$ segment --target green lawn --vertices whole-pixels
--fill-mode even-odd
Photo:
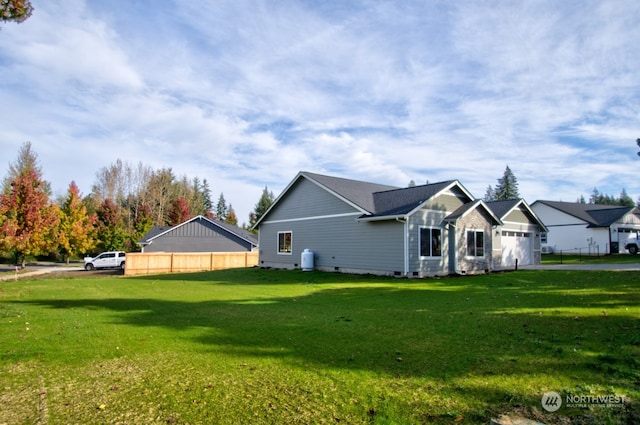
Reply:
[[[562,254],[557,253],[553,254],[548,254],[542,255],[542,265],[551,264],[625,264],[629,263],[636,264],[640,263],[640,255],[621,254],[605,255],[585,255],[587,254],[579,255],[574,253],[568,254]]]
[[[131,278],[82,278],[55,278],[0,282],[0,424],[72,423],[281,424],[341,423],[386,424],[440,423],[483,424],[502,413],[517,413],[549,423],[634,423],[640,419],[636,402],[640,395],[640,283],[636,272],[523,271],[471,277],[412,280],[313,272],[244,269],[194,274]],[[626,395],[625,407],[563,408],[552,414],[541,409],[541,397],[546,391],[578,395]]]

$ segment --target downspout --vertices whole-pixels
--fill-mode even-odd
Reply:
[[[409,266],[409,259],[408,255],[409,251],[408,247],[409,241],[408,221],[405,216],[404,221],[401,217],[397,217],[394,219],[398,222],[403,223],[404,227],[404,240],[403,247],[404,245],[403,262],[403,269],[404,267],[403,274],[404,276],[408,276],[409,270],[408,272]]]
[[[458,272],[458,256],[457,245],[456,224],[453,222],[449,222],[449,228],[450,226],[449,232],[453,232],[453,242],[452,251],[449,252],[450,257],[450,261],[454,262],[450,268],[454,274]],[[450,235],[447,236],[451,239]]]
[[[609,241],[609,254],[613,254],[612,249],[612,230],[611,226],[608,227]],[[618,246],[618,253],[620,249]]]

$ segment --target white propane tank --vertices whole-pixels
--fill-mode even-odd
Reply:
[[[301,255],[301,267],[303,271],[312,271],[314,268],[314,253],[309,249],[304,249]]]

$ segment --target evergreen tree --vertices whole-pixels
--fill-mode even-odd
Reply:
[[[597,204],[604,200],[603,199],[600,193],[596,187],[594,187],[594,188],[591,195],[589,200],[589,204]]]
[[[266,185],[259,200],[256,204],[253,212],[249,214],[249,225],[252,229],[256,223],[266,212],[270,208],[274,201],[274,193],[268,190]]]
[[[483,198],[485,202],[489,202],[494,201],[496,200],[496,196],[495,191],[491,185],[489,185]]]
[[[621,194],[620,193],[619,204],[622,206],[634,206],[634,204],[633,199],[629,196],[624,188],[623,187]]]
[[[206,213],[211,211],[213,206],[211,199],[211,191],[207,180],[206,178],[202,180],[202,184],[200,189],[203,199],[203,203],[204,213],[206,216]]]
[[[617,198],[612,195],[604,194],[594,187],[594,188],[589,200],[589,204],[609,205],[628,206],[634,206],[633,200],[627,193],[625,189],[623,189],[618,198]]]
[[[228,208],[223,193],[221,193],[218,199],[218,201],[216,207],[216,218],[221,221],[225,221],[226,218],[228,213]]]
[[[191,188],[191,198],[188,204],[189,204],[190,212],[194,215],[203,215],[205,211],[203,204],[204,204],[203,195],[201,191],[201,183],[199,178],[195,177],[192,181]]]
[[[496,200],[504,200],[519,199],[520,195],[518,189],[518,184],[516,176],[513,173],[508,165],[507,165],[502,178],[498,179],[498,183],[495,188],[495,196]]]

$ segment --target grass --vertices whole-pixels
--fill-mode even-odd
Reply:
[[[640,263],[640,255],[623,254],[592,255],[565,254],[561,255],[557,253],[555,254],[548,254],[542,255],[542,265],[555,264],[636,264]]]
[[[180,424],[309,423],[390,424],[439,423],[485,424],[502,413],[518,413],[549,423],[632,423],[639,419],[636,401],[640,395],[640,287],[636,272],[523,271],[472,277],[412,280],[313,272],[246,269],[193,274],[130,278],[53,278],[0,282],[0,424],[70,423],[175,423]],[[627,395],[626,408],[563,409],[553,414],[542,411],[540,400],[546,391],[579,395]]]

